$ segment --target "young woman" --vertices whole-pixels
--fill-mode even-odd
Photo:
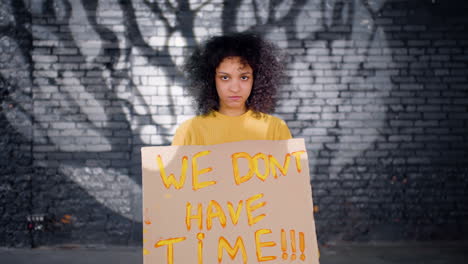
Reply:
[[[207,145],[246,140],[276,140],[291,139],[291,134],[285,122],[279,118],[269,115],[274,110],[279,83],[283,75],[283,66],[279,59],[277,47],[254,34],[239,33],[222,36],[212,37],[193,53],[186,63],[185,68],[190,84],[190,93],[194,97],[199,115],[183,123],[177,130],[172,143],[174,145]]]

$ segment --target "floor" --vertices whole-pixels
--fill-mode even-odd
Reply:
[[[343,243],[321,246],[320,249],[321,254],[320,261],[321,264],[341,264],[348,263],[371,264],[440,264],[444,263],[455,264],[468,263],[468,241],[466,242],[411,243]],[[0,264],[60,264],[64,263],[71,264],[97,264],[142,263],[141,248],[135,247],[116,247],[98,246],[85,248],[76,246],[66,246],[68,247],[50,248],[28,249],[0,248]]]

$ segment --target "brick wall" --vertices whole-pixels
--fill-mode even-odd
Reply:
[[[31,115],[32,109],[32,61],[29,53],[32,48],[32,39],[30,34],[31,22],[26,9],[20,2],[15,2],[8,5],[1,3],[0,8],[0,117],[0,224],[0,240],[2,245],[9,245],[28,246],[30,239],[26,227],[25,221],[32,207],[32,179],[33,175],[32,160],[32,120]]]
[[[276,115],[286,120],[294,136],[305,138],[308,147],[319,240],[323,243],[341,239],[353,241],[435,239],[466,239],[468,234],[467,212],[468,168],[468,5],[463,1],[418,0],[414,1],[390,0],[372,1],[349,0],[247,1],[168,1],[123,0],[117,1],[2,1],[0,16],[0,129],[1,137],[0,184],[0,246],[18,246],[78,243],[85,244],[139,244],[141,237],[141,202],[140,147],[169,144],[176,127],[194,114],[190,99],[185,95],[185,83],[180,65],[196,44],[208,36],[232,31],[257,30],[284,49],[288,56],[288,78],[284,82]]]

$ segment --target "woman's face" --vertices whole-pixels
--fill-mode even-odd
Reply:
[[[218,66],[216,69],[215,80],[216,87],[219,98],[219,112],[226,115],[235,116],[241,115],[246,112],[246,102],[251,92],[253,84],[253,71],[250,65],[242,62],[240,57],[226,57]]]

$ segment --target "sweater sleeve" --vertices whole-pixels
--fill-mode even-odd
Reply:
[[[291,133],[287,125],[284,121],[280,119],[279,121],[277,133],[278,137],[279,137],[278,140],[282,140],[291,139],[292,137]]]

